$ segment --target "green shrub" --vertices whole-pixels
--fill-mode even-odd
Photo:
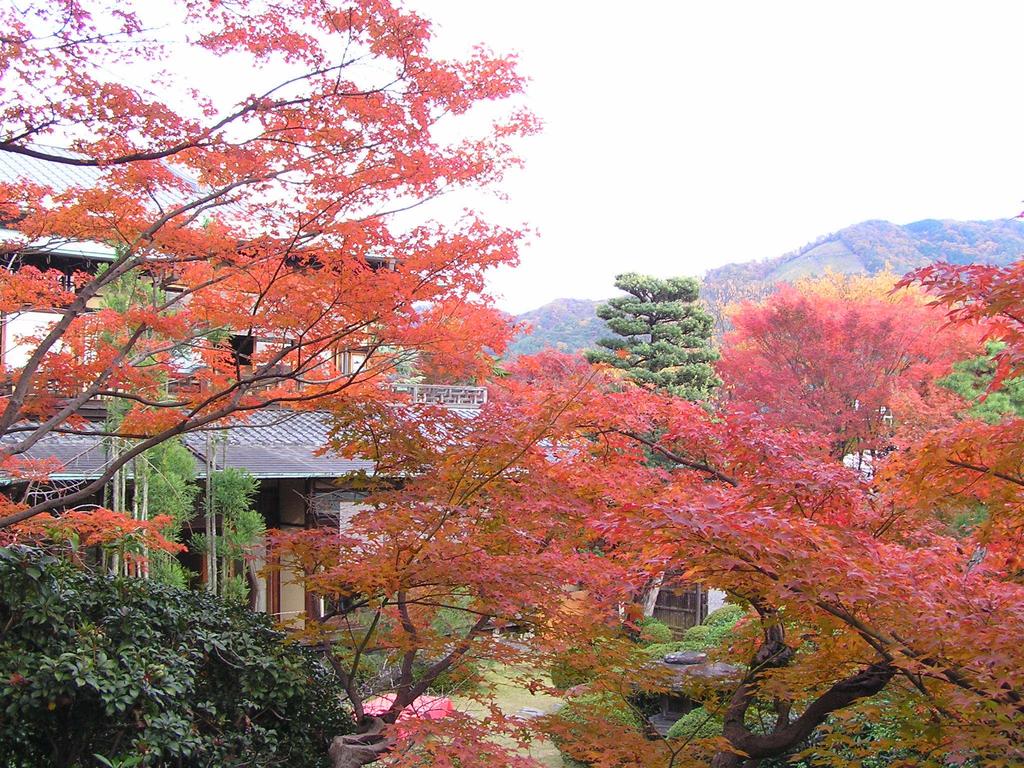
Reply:
[[[552,664],[549,669],[549,675],[554,687],[564,690],[592,681],[595,676],[591,667],[584,659],[584,655],[579,652],[568,651],[560,655]]]
[[[186,591],[147,580],[108,577],[92,574],[38,551],[19,547],[0,549],[0,667],[0,764],[6,768],[40,768],[57,765],[78,768],[107,764],[193,768],[201,766],[319,768],[328,765],[327,748],[332,737],[353,729],[334,677],[316,655],[286,642],[264,616],[205,594]]]
[[[598,721],[638,729],[642,727],[640,719],[620,696],[609,692],[586,693],[572,698],[558,711],[557,716],[564,721],[583,724]]]
[[[726,703],[723,699],[716,702],[713,698],[710,702],[705,701],[704,705],[695,708],[681,718],[669,729],[667,737],[671,739],[701,739],[722,736],[724,725],[720,712],[724,709]],[[755,733],[763,734],[769,732],[766,727],[775,724],[775,714],[755,704],[746,712],[746,724]],[[710,703],[713,713],[709,716],[707,707]]]
[[[738,621],[746,615],[747,611],[740,606],[732,604],[726,604],[712,612],[705,618],[703,625],[714,627],[727,627],[731,629]]]
[[[715,628],[707,625],[697,625],[686,630],[683,635],[683,640],[702,647],[709,647],[713,645],[712,638],[715,633]]]
[[[679,640],[668,643],[659,643],[646,646],[641,649],[642,652],[652,658],[660,658],[669,653],[673,653],[687,651],[703,651],[705,647],[685,640]]]
[[[720,717],[709,716],[707,711],[702,707],[697,707],[685,715],[672,725],[667,734],[668,739],[696,739],[709,738],[722,735],[723,723]]]
[[[732,633],[737,622],[745,615],[746,611],[738,606],[726,605],[711,613],[702,624],[687,629],[680,640],[649,645],[643,649],[644,653],[656,658],[675,652],[690,651],[702,652],[723,645]]]
[[[563,765],[567,768],[585,768],[589,764],[574,757],[568,753],[568,742],[575,744],[586,744],[594,733],[606,733],[609,728],[623,728],[640,731],[644,726],[640,718],[621,697],[609,692],[585,694],[571,698],[564,705],[553,717],[558,721],[558,725],[549,735],[562,754]]]
[[[644,645],[670,642],[675,638],[670,627],[659,620],[649,617],[645,617],[638,623],[639,631],[639,642]]]

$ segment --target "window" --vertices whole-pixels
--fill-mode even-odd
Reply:
[[[251,335],[232,335],[230,338],[230,344],[232,349],[236,364],[240,366],[251,366],[253,354],[255,350],[255,338]]]

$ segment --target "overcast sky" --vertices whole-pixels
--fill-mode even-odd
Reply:
[[[507,181],[510,203],[486,205],[492,215],[511,223],[526,222],[540,231],[516,271],[496,273],[491,283],[502,307],[517,313],[563,296],[601,298],[613,294],[612,279],[619,271],[698,275],[717,264],[779,256],[831,231],[874,217],[903,224],[924,218],[1007,218],[1019,213],[1024,192],[1024,113],[1019,90],[1024,71],[1024,2],[730,2],[723,0],[613,3],[573,0],[418,0],[411,4],[435,23],[441,51],[463,52],[476,41],[520,55],[521,69],[533,79],[527,103],[546,123],[546,132],[522,145],[528,168]]]

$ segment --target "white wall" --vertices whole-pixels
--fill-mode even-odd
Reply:
[[[45,334],[59,319],[59,315],[49,312],[27,311],[8,315],[4,319],[4,323],[2,359],[5,366],[13,370],[18,370],[24,367],[37,345],[37,341],[25,341],[25,337],[37,337]]]
[[[708,612],[709,614],[721,607],[725,604],[726,594],[724,591],[712,588],[708,590]]]

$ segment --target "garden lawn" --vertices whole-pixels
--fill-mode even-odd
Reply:
[[[496,703],[506,715],[513,715],[525,708],[536,709],[548,714],[553,711],[563,702],[560,698],[542,693],[532,693],[517,682],[515,669],[503,666],[493,666],[486,673],[487,682],[494,687]],[[548,768],[562,768],[563,764],[559,750],[550,741],[538,741],[531,746],[529,754]],[[453,695],[453,701],[458,709],[471,714],[483,713],[478,703]]]

